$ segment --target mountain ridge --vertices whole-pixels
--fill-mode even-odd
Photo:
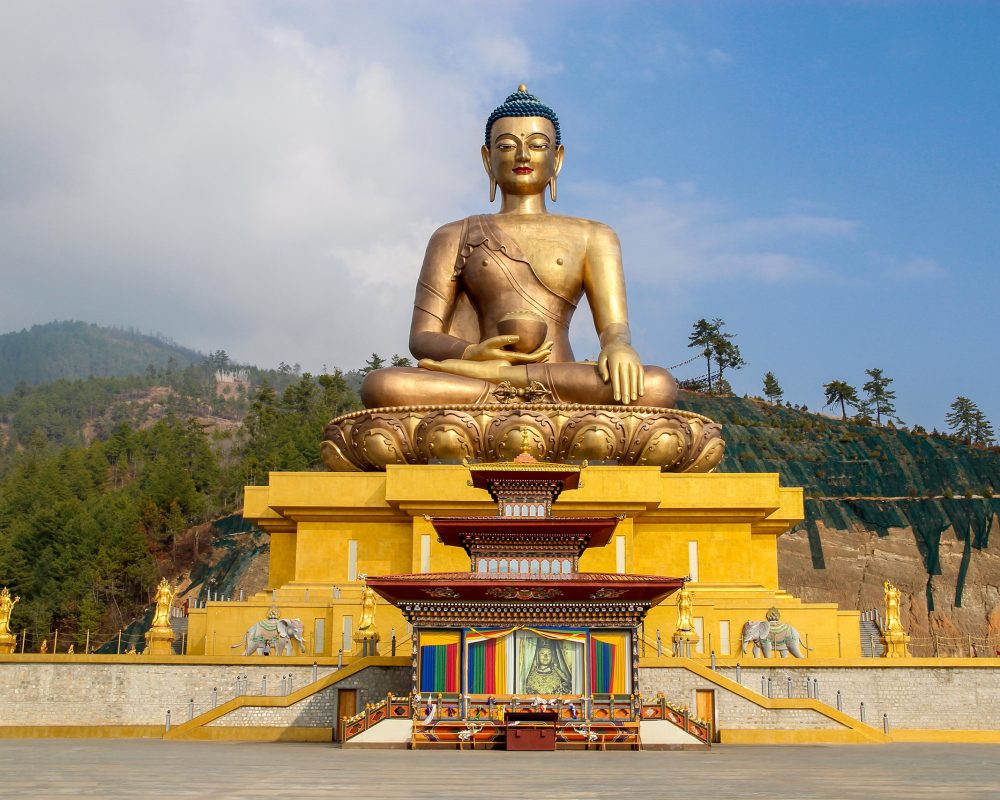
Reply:
[[[155,369],[166,369],[172,362],[180,367],[198,363],[205,358],[203,354],[175,343],[161,335],[145,334],[136,331],[74,320],[48,322],[0,335],[0,394],[12,391],[18,384],[37,385],[61,379],[73,380],[94,377],[124,377],[144,374],[151,366]]]

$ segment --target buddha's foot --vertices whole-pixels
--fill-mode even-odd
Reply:
[[[332,471],[378,471],[391,464],[460,463],[463,459],[488,462],[513,460],[528,445],[530,454],[541,461],[656,466],[667,472],[710,472],[721,462],[725,447],[720,425],[692,412],[640,406],[609,406],[539,403],[401,407],[367,409],[339,417],[327,424],[321,446],[324,463]]]

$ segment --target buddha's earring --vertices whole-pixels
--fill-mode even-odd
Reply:
[[[497,182],[491,174],[490,179],[490,203],[494,203],[495,199],[497,187]]]
[[[549,182],[549,191],[552,202],[556,202],[557,198],[557,179],[554,175]]]

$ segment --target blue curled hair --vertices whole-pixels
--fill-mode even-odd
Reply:
[[[526,87],[522,84],[515,92],[507,97],[503,104],[494,109],[487,120],[485,128],[485,147],[490,148],[491,130],[495,120],[506,117],[540,117],[548,119],[554,126],[556,138],[555,143],[558,147],[561,143],[560,123],[556,114],[550,107],[528,92]]]

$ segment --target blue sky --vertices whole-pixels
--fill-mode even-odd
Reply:
[[[486,182],[477,158],[483,118],[521,81],[559,112],[568,155],[554,211],[602,220],[617,228],[622,240],[635,340],[645,360],[669,366],[688,359],[687,334],[697,317],[722,317],[737,336],[749,365],[730,377],[737,392],[759,393],[763,372],[774,371],[791,401],[819,409],[823,383],[835,378],[861,385],[867,367],[880,367],[893,379],[903,420],[941,428],[948,404],[959,394],[971,397],[1000,425],[1000,379],[993,367],[1000,193],[1000,5],[969,3],[504,3],[144,3],[4,5],[0,17],[0,226],[6,252],[0,256],[0,331],[65,317],[160,331],[191,346],[258,363],[298,362],[308,369],[357,366],[370,351],[402,352],[422,246],[436,225],[486,209]],[[573,327],[580,356],[596,349],[585,308]]]

